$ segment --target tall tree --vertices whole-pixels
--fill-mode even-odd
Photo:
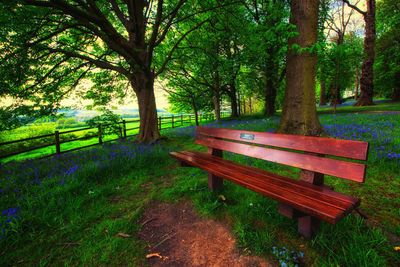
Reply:
[[[326,72],[324,66],[324,62],[323,64],[325,53],[325,45],[327,37],[326,38],[325,31],[326,27],[325,24],[328,16],[329,6],[329,0],[320,0],[320,6],[318,24],[318,36],[317,38],[318,42],[322,44],[319,52],[317,56],[317,77],[320,83],[319,105],[321,106],[327,104],[326,89]]]
[[[391,97],[393,101],[400,101],[400,15],[400,2],[396,0],[384,0],[377,3],[377,35],[375,73],[375,84],[378,89],[379,94],[386,97]]]
[[[341,47],[344,43],[344,39],[346,34],[346,31],[350,25],[351,21],[354,25],[355,24],[353,16],[354,14],[354,10],[350,8],[350,12],[345,12],[345,8],[346,6],[344,2],[340,0],[334,0],[331,4],[329,12],[327,14],[327,26],[329,33],[333,32],[334,36],[330,36],[331,41],[336,44],[335,48],[336,52],[341,52],[336,54],[339,56],[333,57],[335,67],[334,71],[333,80],[331,80],[329,88],[331,92],[331,105],[335,106],[342,103],[342,99],[341,95],[343,90],[345,89],[342,82],[341,82],[344,78],[340,76],[347,74],[342,71],[346,66],[341,66],[344,64],[343,57],[340,57],[339,54],[344,55],[345,48]]]
[[[179,69],[174,70],[169,70],[167,75],[168,77],[166,86],[162,86],[163,90],[168,93],[169,109],[173,112],[187,112],[194,113],[195,117],[195,123],[198,127],[199,123],[198,115],[200,111],[210,111],[213,109],[211,101],[209,99],[213,98],[205,98],[203,94],[204,89],[199,87],[203,87],[195,82],[189,77]]]
[[[100,105],[109,100],[111,94],[124,98],[127,88],[132,88],[138,100],[140,119],[139,142],[156,140],[161,137],[157,127],[157,113],[154,92],[154,81],[158,75],[164,71],[167,64],[172,58],[173,53],[180,42],[188,35],[202,25],[203,21],[184,32],[172,31],[178,23],[191,18],[200,11],[194,2],[185,0],[160,0],[156,1],[134,0],[103,0],[99,1],[87,0],[13,0],[1,2],[2,10],[7,9],[13,25],[8,32],[1,31],[4,42],[0,49],[6,81],[2,83],[8,88],[19,88],[18,90],[8,89],[8,96],[30,100],[47,111],[56,109],[63,97],[85,77],[91,78],[95,85],[85,94],[89,98],[95,98]],[[166,38],[173,43],[168,51],[159,53]],[[15,104],[14,108],[22,107],[25,103]]]
[[[349,0],[341,0],[362,15],[363,15],[365,23],[365,28],[364,49],[365,57],[362,64],[362,72],[360,82],[360,96],[358,100],[355,105],[358,106],[373,105],[373,95],[374,91],[373,74],[373,68],[375,56],[375,47],[376,31],[375,22],[376,0],[366,0],[367,11],[362,11],[356,6],[350,3]]]
[[[263,86],[261,95],[264,99],[264,115],[273,115],[276,110],[276,104],[277,90],[282,87],[284,80],[286,67],[285,57],[287,50],[287,42],[293,31],[293,27],[288,23],[289,11],[288,4],[284,1],[262,0],[261,1],[243,0],[243,5],[246,7],[248,20],[245,35],[247,39],[244,47],[246,52],[247,64],[249,67],[255,69],[260,72],[258,83]]]
[[[193,83],[197,84],[197,88],[202,97],[213,103],[216,120],[220,121],[220,113],[222,98],[224,94],[228,96],[232,104],[232,113],[235,117],[236,91],[236,80],[240,67],[241,50],[238,35],[241,31],[238,21],[241,21],[240,15],[244,9],[236,9],[237,5],[231,5],[208,13],[208,23],[198,31],[198,34],[192,35],[185,39],[179,46],[175,56],[177,59],[168,66],[169,70],[165,73],[164,77],[169,80],[174,80],[187,79],[186,83],[193,85]],[[187,24],[191,24],[194,22],[188,21]]]
[[[299,34],[289,39],[289,49],[287,55],[286,84],[284,101],[280,123],[277,132],[301,135],[316,136],[322,135],[324,131],[318,119],[316,110],[315,89],[316,61],[316,56],[314,52],[318,33],[318,20],[319,0],[292,0],[290,5],[291,9],[291,14],[290,23],[295,25]]]

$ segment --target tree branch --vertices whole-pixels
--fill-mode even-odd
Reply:
[[[43,37],[39,39],[34,41],[34,42],[29,43],[26,45],[30,47],[47,40],[69,29],[74,28],[77,26],[79,26],[79,24],[70,24],[66,26],[61,28],[58,30],[51,32],[46,36]]]
[[[364,16],[368,13],[367,12],[360,10],[357,6],[353,5],[347,0],[341,0],[345,3],[351,8],[355,10],[359,13]]]
[[[130,72],[125,69],[121,66],[116,66],[110,63],[111,62],[104,61],[100,59],[96,59],[91,57],[79,54],[74,52],[68,51],[62,49],[46,47],[45,50],[49,50],[51,52],[56,53],[60,53],[65,55],[68,57],[72,57],[81,59],[91,63],[102,69],[107,69],[115,71],[119,73],[120,73],[128,78],[131,76]]]
[[[84,27],[88,29],[92,34],[97,36],[100,38],[112,49],[123,56],[128,62],[132,57],[133,61],[132,64],[136,63],[138,65],[143,66],[144,64],[140,58],[137,51],[136,51],[130,47],[129,42],[121,35],[120,35],[98,8],[93,0],[90,0],[90,6],[84,4],[83,8],[88,11],[85,12],[75,6],[72,5],[63,0],[42,1],[32,0],[23,0],[27,5],[31,5],[51,8],[59,10],[73,18]],[[90,11],[93,11],[93,15]]]
[[[69,58],[70,57],[66,57],[52,67],[49,71],[33,84],[31,86],[27,87],[27,90],[29,90],[36,87],[42,82],[49,77],[49,75],[63,63],[67,61]]]
[[[107,0],[111,5],[117,16],[122,24],[123,26],[124,24],[125,29],[128,30],[127,20],[125,16],[122,12],[117,3],[115,0]]]
[[[155,43],[154,46],[157,46],[165,39],[166,35],[170,28],[174,19],[175,19],[176,15],[180,8],[187,0],[180,0],[174,9],[167,17],[170,17],[164,29],[159,38]],[[158,17],[158,12],[157,15]],[[156,35],[155,37],[157,37]],[[157,30],[158,32],[158,29]]]
[[[175,44],[171,50],[170,51],[161,68],[156,72],[155,77],[156,77],[165,70],[166,66],[171,59],[172,57],[172,55],[177,48],[181,41],[189,34],[202,26],[205,23],[210,21],[207,19],[199,24],[195,27],[189,30],[184,34],[181,37]]]
[[[76,80],[73,85],[70,86],[70,89],[69,89],[59,96],[57,100],[58,102],[62,100],[63,97],[74,89],[79,84],[80,80],[84,78],[89,71],[91,70],[92,66],[92,64],[89,64],[88,68],[80,74],[80,75]],[[80,65],[80,68],[84,66],[84,64],[83,63],[81,67]]]
[[[149,46],[148,44],[149,50],[149,55],[152,55],[155,45],[156,40],[158,35],[159,29],[161,22],[162,15],[163,11],[163,0],[159,0],[161,1],[158,1],[157,12],[156,18],[151,37],[149,41]]]
[[[199,84],[210,88],[213,89],[214,89],[214,87],[206,81],[203,81],[203,82],[197,79],[192,75],[189,73],[188,72],[185,68],[181,68],[185,73],[188,76],[194,81]]]

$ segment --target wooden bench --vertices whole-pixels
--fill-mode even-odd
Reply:
[[[336,139],[279,134],[208,127],[197,127],[195,143],[208,147],[208,153],[193,151],[170,152],[170,156],[175,158],[184,166],[193,166],[204,170],[209,173],[208,178],[208,186],[211,191],[222,187],[224,179],[232,182],[278,201],[278,212],[287,217],[298,220],[298,233],[310,239],[319,228],[321,219],[334,225],[360,204],[360,198],[355,197],[336,192],[324,184],[324,174],[338,177],[358,182],[364,182],[366,165],[358,162],[346,161],[337,157],[366,161],[368,153],[368,142],[341,140]],[[223,151],[231,152],[290,166],[301,168],[300,180],[289,178],[228,160],[223,158]],[[327,155],[336,157],[324,157]]]

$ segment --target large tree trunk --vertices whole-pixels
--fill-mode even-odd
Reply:
[[[318,119],[316,110],[315,89],[316,61],[316,55],[307,52],[295,53],[289,49],[287,55],[286,85],[283,109],[279,126],[277,130],[278,133],[283,133],[312,136],[318,136],[323,135],[324,131]],[[317,40],[317,34],[318,10],[319,0],[291,0],[291,14],[290,23],[296,25],[299,35],[289,40],[289,47],[294,44],[298,44],[302,47],[308,47],[314,45]]]
[[[231,99],[231,116],[229,117],[234,118],[240,117],[239,116],[238,111],[238,107],[236,99],[236,93],[234,98],[233,96]]]
[[[330,106],[334,106],[336,109],[336,106],[341,104],[342,102],[341,96],[342,88],[341,83],[340,85],[341,65],[342,63],[339,58],[335,58],[335,73],[336,71],[334,83],[332,85],[331,89],[332,94],[332,98],[330,104]],[[339,33],[337,44],[338,47],[342,45],[344,41],[344,33]]]
[[[396,87],[398,88],[394,88],[392,94],[392,101],[400,101],[400,87]]]
[[[216,121],[219,122],[220,120],[220,78],[218,70],[218,61],[216,60],[214,64],[214,68],[215,72],[214,75],[213,100],[215,116]],[[219,50],[219,46],[217,43],[216,50],[216,55],[218,55]]]
[[[320,85],[320,96],[319,105],[322,106],[327,104],[326,89],[326,82],[325,78],[321,78]]]
[[[192,105],[195,117],[195,122],[196,126],[199,126],[198,116],[198,112],[197,107],[195,103],[195,101],[193,98],[191,102]]]
[[[157,112],[154,91],[154,78],[146,77],[145,73],[139,72],[141,73],[136,73],[134,82],[132,82],[132,85],[136,94],[138,101],[140,120],[140,124],[139,133],[136,142],[152,142],[161,138],[158,128]]]
[[[238,111],[238,107],[236,93],[236,87],[234,81],[233,83],[229,85],[230,87],[230,91],[229,89],[228,95],[230,99],[231,105],[231,117],[234,118],[238,117],[239,116]]]
[[[341,89],[339,85],[333,85],[332,90],[332,100],[331,98],[330,106],[336,106],[342,104],[342,100],[341,95],[340,93]]]
[[[265,69],[264,73],[266,81],[265,94],[264,111],[264,115],[267,116],[271,116],[275,114],[276,108],[275,109],[276,95],[277,93],[276,88],[281,80],[278,80],[279,72],[279,62],[274,62],[271,60],[267,60],[266,63],[267,68]],[[275,54],[274,49],[269,49],[267,54],[272,55],[274,52]],[[281,76],[281,77],[283,81],[284,76]]]
[[[367,11],[364,15],[365,27],[364,50],[365,56],[364,60],[362,64],[362,75],[360,81],[360,95],[359,99],[354,106],[359,106],[374,105],[373,100],[373,93],[374,89],[373,78],[373,68],[375,52],[375,41],[376,37],[375,26],[375,16],[376,4],[375,0],[367,0]]]
[[[215,90],[214,93],[213,102],[214,106],[214,110],[217,123],[218,122],[221,120],[220,115],[220,99],[219,90]]]
[[[231,95],[230,94],[231,102],[231,116],[232,118],[236,118],[239,117],[238,110],[238,106],[236,97],[236,93],[235,93]]]
[[[276,110],[275,109],[276,93],[276,89],[275,85],[271,76],[267,77],[266,77],[266,81],[265,100],[265,104],[264,109],[265,107],[264,114],[266,116],[270,116],[274,115]],[[268,74],[265,75],[267,76]]]

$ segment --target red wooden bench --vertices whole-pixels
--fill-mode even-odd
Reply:
[[[324,185],[324,174],[364,183],[366,164],[344,160],[337,157],[366,161],[368,152],[368,142],[341,140],[336,139],[279,134],[208,127],[197,127],[195,143],[208,147],[208,153],[193,151],[170,152],[170,155],[178,160],[182,166],[194,166],[209,172],[208,185],[211,191],[222,187],[224,179],[232,182],[278,201],[278,213],[293,219],[298,219],[298,232],[302,235],[309,238],[313,236],[319,228],[321,219],[334,225],[360,204],[360,198],[355,197],[336,192],[330,187]],[[231,152],[286,165],[301,168],[300,180],[296,180],[228,160],[223,158],[223,151]],[[336,157],[325,157],[325,155]]]

